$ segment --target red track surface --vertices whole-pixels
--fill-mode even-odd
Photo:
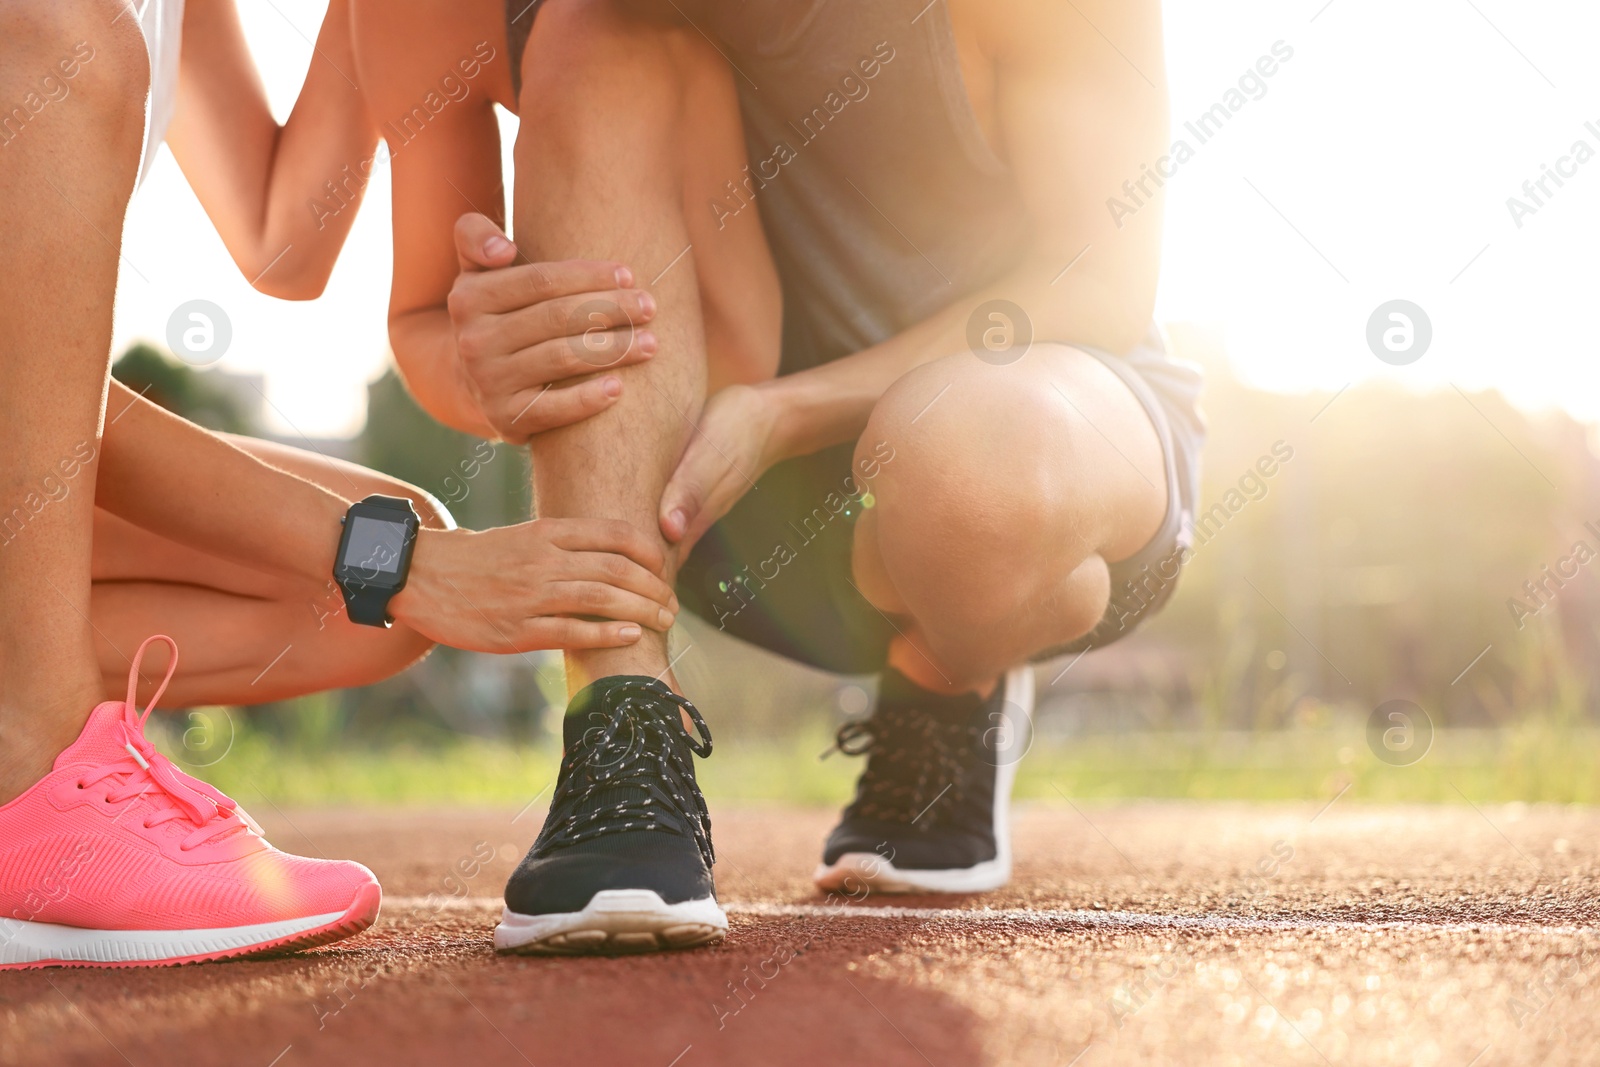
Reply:
[[[1342,801],[1318,816],[1318,806],[1140,805],[1107,808],[1035,807],[1018,813],[1018,877],[1009,889],[983,897],[877,899],[841,915],[807,881],[829,812],[776,810],[715,810],[721,897],[734,904],[729,941],[716,949],[621,959],[497,959],[488,945],[503,879],[537,830],[541,812],[256,812],[281,848],[366,861],[389,893],[380,922],[357,939],[283,958],[144,971],[41,971],[0,974],[0,1063],[309,1065],[383,1063],[642,1065],[871,1063],[881,1065],[1208,1063],[1493,1065],[1597,1062],[1600,1010],[1600,812],[1566,809],[1369,807]]]

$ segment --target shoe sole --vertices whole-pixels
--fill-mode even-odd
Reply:
[[[582,912],[524,915],[506,908],[494,934],[495,949],[499,953],[556,955],[623,954],[695,947],[722,941],[729,922],[713,896],[669,905],[653,890],[605,890],[596,893]]]
[[[382,894],[378,884],[363,886],[345,911],[269,923],[210,929],[144,930],[99,930],[0,918],[0,970],[58,967],[157,967],[275,955],[343,940],[369,928],[380,912]]]
[[[813,878],[818,887],[827,892],[857,893],[862,885],[876,892],[894,894],[925,893],[970,893],[990,891],[1004,886],[1010,879],[1010,861],[1007,855],[966,868],[935,870],[899,869],[879,855],[871,853],[846,853],[831,865],[819,865]]]
[[[892,894],[921,893],[971,893],[995,890],[1010,882],[1012,866],[1009,806],[1019,758],[997,768],[992,816],[996,842],[996,858],[965,868],[923,870],[896,868],[891,861],[875,853],[846,853],[831,864],[819,864],[813,875],[814,883],[825,892],[855,892],[860,885],[877,892]],[[1025,666],[1008,671],[1004,680],[1005,690],[1002,707],[1010,713],[1012,708],[1021,709],[1021,717],[1011,725],[1024,740],[1024,754],[1031,739],[1036,687],[1031,667]]]

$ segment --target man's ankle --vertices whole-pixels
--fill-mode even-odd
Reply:
[[[663,683],[673,692],[682,696],[682,691],[672,674],[670,668],[654,675],[609,674],[601,678],[592,679],[583,685],[575,685],[570,667],[568,673],[569,697],[567,715],[574,714],[575,697],[589,687],[608,678],[625,677],[645,678]],[[680,717],[685,733],[692,737],[697,729],[687,711],[680,709]]]
[[[636,645],[619,648],[569,651],[565,657],[567,686],[569,699],[588,686],[604,678],[622,675],[633,675],[657,679],[665,683],[675,692],[681,692],[672,672],[664,635],[647,631]]]

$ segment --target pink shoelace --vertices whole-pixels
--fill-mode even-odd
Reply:
[[[131,664],[123,721],[118,725],[128,756],[93,769],[77,781],[81,790],[109,778],[116,779],[105,795],[106,802],[114,804],[146,795],[162,809],[148,815],[143,824],[146,829],[182,818],[196,827],[179,845],[185,852],[209,840],[247,825],[235,801],[209,785],[184,774],[145,737],[144,726],[175,673],[178,657],[177,644],[167,635],[155,635],[142,642]],[[165,677],[141,714],[137,706],[138,669],[147,648],[154,641],[164,641],[172,651]]]

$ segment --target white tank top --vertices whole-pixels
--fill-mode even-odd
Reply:
[[[150,84],[139,178],[141,184],[147,175],[157,148],[163,141],[174,110],[176,85],[178,75],[184,0],[143,0],[138,15],[150,62]]]

